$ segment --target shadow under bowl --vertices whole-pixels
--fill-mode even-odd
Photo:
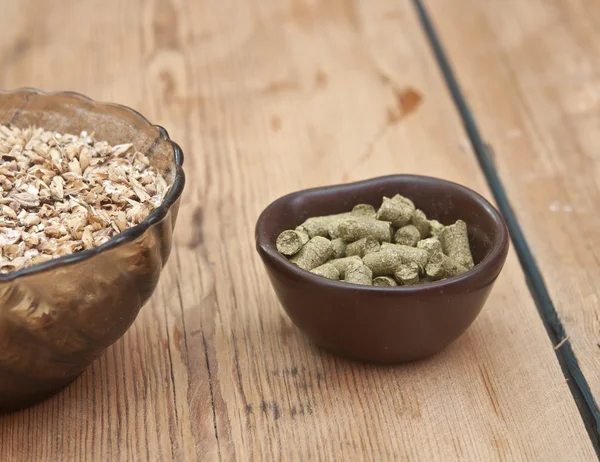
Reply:
[[[339,355],[374,363],[395,363],[419,359],[437,353],[459,337],[471,324],[480,312],[505,262],[509,246],[509,236],[504,220],[498,211],[479,194],[461,185],[440,179],[414,175],[392,175],[354,183],[310,189],[286,195],[269,205],[261,214],[256,225],[256,248],[264,263],[275,291],[284,309],[295,324],[317,344]],[[462,275],[435,282],[403,287],[382,287],[362,286],[326,279],[299,268],[277,252],[274,242],[281,231],[294,228],[310,217],[346,212],[359,202],[379,207],[383,196],[390,197],[398,193],[409,198],[431,218],[448,225],[460,218],[467,223],[470,243],[476,266]]]
[[[132,324],[141,308],[153,293],[171,249],[173,231],[185,180],[182,167],[183,155],[179,147],[171,141],[163,128],[153,125],[137,112],[122,106],[95,102],[81,95],[69,92],[45,94],[30,88],[0,93],[0,123],[22,128],[36,126],[61,133],[77,134],[84,130],[96,132],[96,139],[105,140],[112,144],[133,143],[135,149],[146,154],[151,164],[164,176],[171,188],[161,204],[140,224],[124,231],[99,247],[79,252],[7,274],[0,274],[0,412],[12,411],[35,403],[55,393],[70,383],[110,345],[120,338]]]

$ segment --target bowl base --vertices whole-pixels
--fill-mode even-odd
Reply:
[[[7,397],[3,397],[0,401],[0,415],[5,415],[17,412],[29,407],[39,404],[45,401],[59,393],[73,383],[80,375],[72,378],[68,381],[58,386],[35,393],[23,398],[16,398],[11,400]]]

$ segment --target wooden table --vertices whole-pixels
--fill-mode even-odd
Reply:
[[[174,250],[158,289],[129,332],[63,393],[36,407],[0,419],[0,460],[5,461],[378,460],[597,460],[600,388],[600,173],[600,4],[591,0],[267,0],[63,0],[0,0],[0,88],[31,86],[46,90],[71,90],[131,106],[166,128],[185,150],[188,181],[180,213]],[[513,249],[486,307],[469,331],[447,350],[428,360],[392,368],[360,364],[329,355],[308,342],[284,315],[254,249],[253,226],[260,211],[275,198],[298,189],[403,172],[427,174],[463,183],[498,203],[512,227]],[[448,58],[462,89],[447,90],[453,75],[439,70]],[[437,37],[445,51],[430,48]]]

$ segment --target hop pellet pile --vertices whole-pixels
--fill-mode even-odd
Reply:
[[[411,285],[439,280],[462,274],[474,266],[468,239],[466,222],[459,220],[453,224],[445,226],[436,220],[429,220],[423,211],[417,209],[410,199],[398,194],[392,198],[384,197],[379,210],[368,204],[359,204],[350,212],[327,216],[309,218],[294,230],[285,230],[278,237],[276,243],[277,250],[300,268],[326,278],[364,285],[385,286]]]
[[[82,132],[78,135],[62,134],[38,128],[22,129],[0,125],[0,272],[5,273],[103,244],[115,235],[142,222],[153,209],[160,205],[169,188],[164,178],[153,168],[145,155],[135,150],[132,144],[110,145],[105,141],[96,141],[93,133]]]

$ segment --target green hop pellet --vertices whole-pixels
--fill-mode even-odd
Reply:
[[[305,270],[309,271],[327,262],[331,257],[333,252],[331,242],[327,238],[320,236],[315,236],[307,242],[297,254],[292,257],[290,261]]]
[[[416,226],[412,225],[407,225],[398,229],[394,235],[394,243],[404,245],[415,247],[419,241],[421,236],[419,231]]]
[[[436,220],[429,220],[429,223],[431,228],[430,233],[432,237],[440,238],[443,230],[445,226],[438,221]]]
[[[430,237],[432,238],[423,239],[417,243],[417,248],[425,250],[430,256],[434,253],[441,252],[442,248],[440,241],[436,238]]]
[[[434,280],[438,280],[462,274],[468,269],[456,262],[450,257],[441,252],[438,252],[431,255],[425,269],[425,274]]]
[[[393,287],[398,285],[395,280],[391,277],[387,276],[378,276],[380,277],[375,277],[372,282],[373,287],[374,286],[383,287]]]
[[[418,230],[420,234],[420,238],[423,239],[427,238],[431,232],[431,224],[422,210],[416,209],[412,216],[411,222]]]
[[[373,273],[368,267],[363,264],[350,265],[352,266],[347,268],[344,279],[345,281],[353,284],[366,285],[370,286],[372,283]]]
[[[299,252],[302,248],[309,240],[308,235],[302,231],[294,230],[286,230],[280,233],[276,241],[276,247],[279,252],[284,255],[289,256],[294,255]]]
[[[405,286],[417,284],[419,281],[419,266],[414,262],[410,262],[401,264],[399,268],[394,272],[394,277],[398,284]]]
[[[351,212],[353,216],[362,216],[360,217],[375,219],[377,214],[376,210],[372,205],[368,204],[359,204],[354,206]]]
[[[366,218],[358,217],[350,217],[341,221],[338,226],[338,235],[347,242],[354,242],[363,238],[370,237],[380,242],[391,242],[392,230],[391,225],[389,222]]]
[[[367,237],[346,245],[346,256],[358,256],[362,258],[366,254],[378,251],[380,249],[380,245],[378,241],[371,237]]]
[[[343,239],[339,238],[338,238],[331,240],[332,252],[333,250],[332,258],[336,259],[345,257],[346,255],[346,244]]]
[[[425,250],[407,246],[394,244],[382,245],[380,251],[365,255],[363,259],[364,264],[370,268],[375,276],[393,276],[401,264],[413,262],[417,264],[418,268],[421,272],[427,263],[428,256]]]
[[[377,213],[377,219],[391,222],[393,226],[399,228],[410,223],[415,207],[412,201],[398,194],[391,198],[384,197],[382,204]]]
[[[312,238],[316,236],[331,237],[330,231],[333,231],[336,227],[338,222],[346,218],[352,216],[350,212],[326,216],[314,217],[308,219],[300,226],[305,229],[309,237]]]
[[[382,249],[386,248],[390,248],[395,249],[395,251],[401,253],[401,258],[403,263],[413,261],[418,264],[421,271],[427,263],[428,255],[425,250],[399,244],[382,243]]]
[[[455,224],[446,226],[442,232],[440,239],[444,253],[457,263],[468,269],[473,268],[474,263],[469,244],[467,230],[467,226],[465,222],[461,220],[457,220]]]
[[[361,258],[357,256],[348,256],[348,257],[331,260],[331,264],[335,266],[338,270],[341,278],[345,278],[346,271],[349,267],[354,266],[358,264],[362,264]]]
[[[324,264],[310,270],[311,273],[334,280],[340,280],[340,273],[336,266],[330,262],[329,262]]]

